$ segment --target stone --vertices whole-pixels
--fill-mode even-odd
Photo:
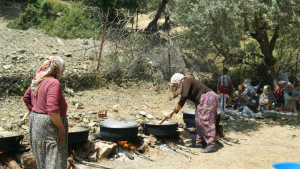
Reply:
[[[154,118],[153,115],[149,114],[148,114],[145,116],[149,119],[153,119]]]
[[[3,65],[3,68],[7,70],[11,69],[13,66],[14,65]]]
[[[115,104],[112,108],[112,109],[114,112],[118,112],[119,108],[119,107],[118,103],[116,106]]]
[[[147,115],[147,112],[143,111],[142,112],[141,110],[140,115],[145,116]]]
[[[22,125],[21,128],[27,131],[29,131],[29,126],[26,125]]]
[[[24,49],[18,49],[17,52],[21,53],[25,53],[27,51]]]
[[[186,131],[180,131],[179,136],[181,142],[185,144],[191,144],[192,140],[192,138],[190,134],[190,132]]]
[[[93,152],[92,153],[91,151],[88,157],[89,161],[92,162],[97,162],[97,159],[99,159],[99,150]]]
[[[83,158],[85,158],[89,157],[90,151],[91,142],[88,140],[86,141],[82,144]]]
[[[7,128],[11,130],[13,126],[11,123],[8,123],[6,126]]]
[[[92,122],[88,124],[89,127],[93,127],[98,123],[94,122]]]
[[[72,53],[65,53],[64,55],[67,57],[72,57]]]
[[[137,149],[138,152],[143,153],[149,150],[150,147],[149,147],[148,143],[143,143],[143,145]]]
[[[84,109],[84,106],[80,103],[76,103],[75,105],[76,109]]]
[[[25,153],[21,156],[21,163],[23,168],[35,168],[37,167],[36,164],[34,156],[32,152],[30,151]]]
[[[100,150],[99,155],[99,159],[106,157],[111,154],[112,154],[116,153],[117,145],[116,143],[109,143],[111,144],[102,142],[97,142],[96,144],[96,148],[99,148]]]

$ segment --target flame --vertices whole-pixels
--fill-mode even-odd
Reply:
[[[0,151],[0,154],[4,153],[4,151]]]
[[[136,150],[136,147],[129,142],[127,141],[118,141],[118,143],[119,145],[127,148],[131,150]]]

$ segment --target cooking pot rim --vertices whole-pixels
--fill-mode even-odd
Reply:
[[[87,126],[77,126],[69,125],[70,128],[78,128],[83,130],[71,132],[69,130],[68,133],[77,133],[89,131],[91,130],[91,127]]]
[[[105,120],[107,121],[104,121],[100,123],[100,127],[113,128],[117,129],[130,128],[138,128],[138,126],[139,126],[137,122],[133,121],[126,122],[124,121],[109,120]]]
[[[191,109],[187,110],[183,110],[182,113],[184,114],[195,115],[195,109]]]
[[[23,136],[23,134],[19,132],[13,131],[0,131],[0,136],[1,134],[14,133],[14,135],[0,137],[0,139],[3,138],[9,138]]]
[[[149,121],[143,121],[142,124],[156,126],[163,126],[174,125],[178,125],[178,123],[174,121],[164,121],[161,125],[157,124],[162,121],[155,120],[151,120]]]

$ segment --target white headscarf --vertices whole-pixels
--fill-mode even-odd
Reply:
[[[180,83],[180,82],[184,77],[184,75],[180,73],[175,73],[171,78],[171,83]]]
[[[270,87],[269,85],[265,85],[263,89],[263,92],[268,95],[269,94],[272,92],[268,92],[267,89],[267,88],[271,88]]]

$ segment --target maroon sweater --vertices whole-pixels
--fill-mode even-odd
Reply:
[[[201,94],[203,94],[209,91],[211,91],[211,89],[206,86],[201,82],[190,77],[188,78],[186,78],[182,84],[182,88],[181,97],[178,103],[181,107],[183,107],[187,99],[193,101],[197,107],[197,104],[198,106],[201,96]]]
[[[63,95],[61,85],[60,87],[60,82],[56,79],[52,77],[49,77],[44,80],[41,83],[36,96],[34,96],[31,90],[31,86],[28,88],[23,97],[23,100],[25,103],[30,112],[34,111],[38,113],[51,115],[60,113],[60,116],[65,116],[67,111],[67,103]]]

